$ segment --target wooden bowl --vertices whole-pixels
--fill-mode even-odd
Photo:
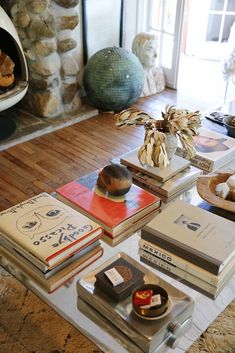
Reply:
[[[217,172],[219,173],[215,173],[203,176],[200,176],[197,181],[197,190],[200,196],[205,200],[212,205],[225,210],[235,213],[235,201],[225,200],[217,196],[216,197],[215,191],[216,185],[220,183],[226,182],[229,177],[235,173],[223,172]]]

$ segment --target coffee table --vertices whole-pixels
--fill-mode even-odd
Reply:
[[[116,339],[108,328],[107,330],[107,325],[97,324],[81,312],[78,308],[78,300],[76,284],[80,277],[85,275],[110,258],[119,252],[124,252],[139,262],[138,249],[138,244],[140,233],[137,232],[119,244],[112,248],[107,244],[103,242],[104,254],[101,258],[77,276],[70,282],[53,293],[49,294],[44,291],[34,283],[29,282],[25,279],[21,279],[25,286],[29,288],[63,317],[90,339],[105,352],[124,353],[130,352],[127,346],[125,349],[116,336]],[[216,300],[212,300],[199,292],[185,285],[179,281],[170,277],[155,269],[148,267],[152,271],[162,278],[194,299],[195,305],[193,316],[193,325],[189,330],[180,340],[177,347],[174,350],[168,349],[177,353],[185,352],[191,345],[206,329],[216,318],[235,297],[235,275],[231,279]],[[196,186],[181,195],[180,198],[187,202],[197,205],[203,201],[197,193]]]

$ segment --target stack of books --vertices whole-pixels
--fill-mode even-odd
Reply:
[[[94,172],[66,184],[56,190],[56,197],[63,202],[67,204],[85,215],[102,226],[104,230],[104,234],[102,237],[109,245],[114,246],[139,229],[148,222],[158,213],[161,202],[159,197],[133,184],[128,192],[122,196],[112,196],[104,192],[96,185],[99,171],[99,170]]]
[[[190,161],[192,165],[201,169],[206,173],[214,171],[223,166],[234,158],[235,154],[235,139],[226,135],[222,134],[218,132],[212,131],[204,127],[198,129],[199,134],[193,137],[196,154]],[[178,147],[176,153],[179,156],[184,157],[184,152],[182,147]]]
[[[64,284],[75,275],[102,256],[103,250],[99,240],[102,234],[102,228],[96,223],[85,216],[59,201],[47,193],[43,193],[26,200],[10,208],[0,212],[0,237],[1,241],[0,250],[0,264],[21,280],[29,283],[32,281],[36,283],[47,292],[52,292],[60,286]]]
[[[234,222],[228,220],[207,211],[183,202],[179,200],[173,202],[156,217],[145,226],[143,227],[139,244],[139,253],[141,261],[158,269],[201,291],[211,297],[215,299],[235,272],[235,241]]]
[[[202,170],[192,166],[190,166],[190,161],[176,155],[171,159],[170,164],[167,168],[163,168],[153,167],[146,165],[143,166],[138,159],[138,148],[120,156],[120,163],[126,166],[130,170],[133,179],[136,184],[156,194],[166,203],[175,198],[195,184],[198,176],[202,174]],[[116,163],[116,158],[110,162]]]

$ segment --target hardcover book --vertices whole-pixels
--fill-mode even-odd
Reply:
[[[195,157],[190,160],[191,164],[207,172],[213,171],[221,167],[230,160],[234,158],[235,152],[235,139],[219,133],[215,132],[203,127],[198,129],[199,135],[193,136],[194,144],[195,148],[197,152]],[[184,152],[182,147],[178,147],[176,153],[179,156],[184,157]]]
[[[131,173],[134,180],[144,185],[150,189],[168,198],[183,191],[194,184],[198,177],[198,176],[202,174],[202,170],[192,166],[185,169],[166,181],[162,182],[157,181],[155,178],[135,169],[128,167]]]
[[[129,262],[123,258],[119,258],[111,264],[106,267],[99,272],[95,275],[96,279],[95,283],[95,287],[100,289],[104,294],[112,298],[116,301],[121,301],[132,293],[134,289],[144,283],[144,273],[139,270],[135,267]],[[123,278],[123,282],[115,286],[111,282],[108,278],[105,273],[109,270],[114,268]]]
[[[218,286],[214,286],[191,274],[183,270],[164,261],[145,251],[141,249],[139,249],[140,260],[146,264],[155,268],[174,278],[187,285],[191,286],[195,289],[200,291],[210,297],[214,299],[218,296],[225,286],[230,278],[231,278],[233,274],[225,278]]]
[[[95,222],[46,193],[42,193],[1,212],[0,213],[0,238],[2,238],[5,246],[9,244],[17,251],[22,254],[36,265],[40,266],[43,270],[43,264],[45,265],[44,269],[48,268],[52,268],[59,264],[93,240],[95,241],[102,233],[102,228]]]
[[[149,242],[141,238],[139,242],[139,248],[147,253],[151,254],[165,263],[173,266],[182,270],[187,273],[191,274],[196,277],[208,283],[213,286],[218,286],[228,277],[232,275],[235,271],[235,257],[226,265],[219,275],[216,275],[196,265],[191,262],[186,260],[167,250],[166,250],[158,245]]]
[[[36,283],[40,287],[49,293],[51,293],[64,284],[73,278],[74,276],[82,271],[103,255],[103,249],[100,245],[96,247],[77,259],[76,259],[65,267],[50,277],[49,278],[45,278],[44,274],[37,268],[33,266],[30,262],[26,260],[23,262],[6,248],[0,245],[0,264],[8,271],[17,278],[24,283],[25,281],[29,282],[32,281]]]
[[[186,203],[180,200],[177,200],[173,202],[156,217],[141,229],[141,237],[146,240],[154,244],[159,245],[165,249],[197,265],[202,267],[215,274],[219,274],[223,269],[235,255],[235,241],[234,222],[228,220],[197,207]]]
[[[187,160],[183,158],[176,155],[173,156],[171,160],[169,165],[165,168],[152,167],[148,165],[142,165],[139,160],[138,157],[138,152],[139,148],[138,148],[131,151],[120,156],[120,160],[121,164],[142,172],[145,174],[150,176],[161,182],[164,182],[171,178],[186,168],[190,166],[190,162]]]
[[[60,200],[68,204],[95,221],[100,224],[111,237],[115,237],[119,235],[133,224],[148,214],[159,208],[161,202],[160,198],[133,184],[132,185],[130,190],[124,196],[112,196],[102,191],[96,184],[98,173],[100,171],[96,171],[81,178],[66,184],[56,190],[56,197]]]
[[[45,271],[40,270],[37,266],[36,266],[27,258],[18,252],[10,248],[4,246],[4,244],[1,244],[3,248],[7,250],[24,265],[36,271],[39,271],[41,277],[47,279],[53,276],[58,272],[69,265],[73,262],[77,261],[89,252],[100,245],[100,240],[95,240],[97,241],[92,241],[89,245],[89,243],[83,248],[75,253],[52,269],[48,269]]]
[[[115,237],[113,237],[107,233],[103,232],[105,233],[102,235],[102,240],[108,244],[113,247],[115,246],[130,236],[134,233],[138,231],[146,224],[152,220],[161,210],[159,209],[157,210],[155,210],[144,216],[139,220],[138,220],[123,231],[117,236]]]

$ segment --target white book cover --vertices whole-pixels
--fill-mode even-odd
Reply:
[[[207,172],[213,171],[221,167],[231,159],[235,157],[235,139],[225,135],[215,132],[203,127],[198,129],[199,134],[193,137],[195,149],[196,149],[196,156],[190,160],[193,165]],[[178,155],[182,157],[184,156],[184,152],[182,147],[178,147],[176,153]]]
[[[138,157],[138,152],[139,148],[137,148],[120,156],[120,160],[121,164],[131,167],[137,170],[141,171],[146,174],[153,177],[157,180],[163,182],[169,179],[181,171],[190,166],[190,161],[176,155],[173,156],[171,160],[169,165],[166,168],[152,167],[148,165],[142,165],[139,160]]]
[[[42,193],[35,196],[5,210],[0,213],[0,237],[5,237],[12,244],[14,244],[14,248],[19,250],[23,249],[51,268],[64,260],[93,240],[97,240],[102,234],[102,228],[98,224],[87,217],[46,193]]]
[[[235,254],[235,228],[233,222],[202,209],[179,200],[172,202],[172,203],[142,229],[142,237],[149,241],[153,242],[154,238],[159,239],[165,242],[172,248],[179,249],[177,252],[187,254],[189,258],[191,254],[197,258],[197,265],[201,266],[200,259],[205,259],[209,264],[211,263],[217,267],[219,273]]]

